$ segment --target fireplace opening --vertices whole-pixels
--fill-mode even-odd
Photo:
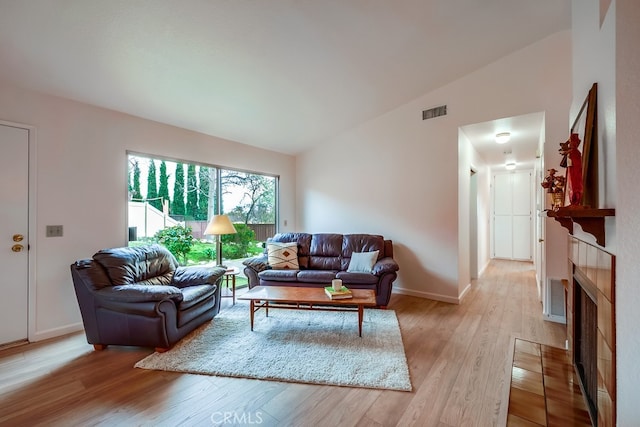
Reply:
[[[582,284],[574,277],[574,306],[575,310],[574,325],[574,363],[582,391],[586,399],[588,407],[592,420],[597,420],[597,323],[597,304],[594,298],[590,293],[586,291]]]

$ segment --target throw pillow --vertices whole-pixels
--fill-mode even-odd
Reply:
[[[361,252],[363,253],[354,252],[351,257],[347,272],[362,272],[371,273],[373,267],[376,262],[378,257],[379,252],[378,250],[370,252]]]
[[[272,269],[299,269],[298,256],[298,248],[296,242],[284,243],[273,242],[267,244],[268,263]]]

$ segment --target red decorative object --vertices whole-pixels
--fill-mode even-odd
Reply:
[[[582,204],[583,190],[582,156],[578,148],[581,142],[578,133],[572,133],[568,141],[560,144],[560,149],[559,151],[563,156],[560,166],[567,168],[567,181],[569,200],[570,206],[579,206]]]

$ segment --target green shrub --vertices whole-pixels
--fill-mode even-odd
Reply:
[[[235,226],[237,233],[235,234],[223,235],[222,240],[223,245],[222,250],[224,259],[236,259],[254,255],[256,246],[255,233],[245,224],[238,223],[233,225]],[[260,248],[258,252],[262,251]]]
[[[181,264],[185,265],[187,261],[187,255],[191,250],[194,243],[194,239],[192,235],[192,231],[191,227],[176,225],[159,231],[154,235],[154,239],[160,244],[166,247],[178,260]]]

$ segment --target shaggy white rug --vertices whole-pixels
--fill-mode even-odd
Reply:
[[[264,309],[256,312],[253,333],[250,329],[249,304],[238,303],[234,307],[223,309],[212,322],[204,325],[186,337],[173,348],[165,353],[155,353],[136,363],[138,368],[202,374],[318,384],[411,391],[410,378],[397,318],[394,310],[365,309],[362,337],[358,336],[357,313],[275,309],[269,310],[269,317],[265,317]]]

